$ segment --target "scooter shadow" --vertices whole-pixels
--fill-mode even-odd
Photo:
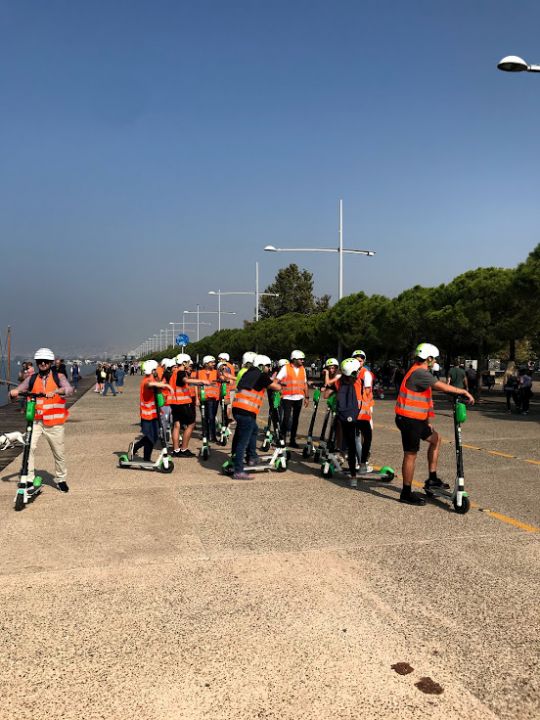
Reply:
[[[46,471],[36,470],[36,474],[42,478],[42,485],[49,486],[55,490],[59,490],[54,479],[54,476]],[[11,482],[16,483],[19,479],[19,472],[2,477],[2,482],[11,483]]]

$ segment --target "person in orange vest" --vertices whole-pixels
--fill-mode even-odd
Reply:
[[[73,389],[64,374],[58,372],[52,365],[55,359],[54,354],[49,348],[41,348],[36,351],[34,358],[39,372],[29,376],[15,388],[10,391],[10,396],[15,399],[19,393],[26,392],[43,393],[46,397],[36,398],[36,412],[28,465],[28,479],[33,482],[35,469],[34,456],[37,443],[41,435],[45,436],[53,454],[55,463],[55,481],[59,490],[66,493],[70,490],[66,482],[67,472],[65,457],[64,434],[64,425],[68,416],[65,398],[73,393]]]
[[[256,449],[257,434],[258,430],[257,419],[267,390],[281,390],[281,384],[271,378],[271,361],[268,356],[256,355],[253,361],[253,365],[247,369],[238,382],[234,399],[232,403],[233,416],[237,424],[232,445],[232,451],[234,455],[234,470],[233,479],[244,480],[252,479],[250,475],[244,472],[244,460],[247,453],[248,464],[258,464],[258,459]]]
[[[290,425],[290,436],[288,447],[293,448],[298,448],[299,446],[296,441],[299,418],[302,406],[307,407],[309,403],[308,387],[306,373],[304,365],[305,359],[305,354],[299,350],[293,350],[291,354],[291,359],[289,364],[283,366],[277,376],[277,380],[284,386],[282,392],[283,418],[284,433],[285,435]]]
[[[360,473],[368,473],[373,471],[373,467],[368,462],[370,455],[372,443],[373,427],[373,420],[372,420],[374,404],[373,393],[373,375],[371,371],[365,367],[366,355],[364,351],[360,350],[355,350],[352,355],[360,364],[360,368],[358,372],[356,381],[359,385],[361,396],[361,403],[360,412],[358,418],[358,428],[362,438],[362,448],[360,462]]]
[[[176,356],[176,366],[171,376],[170,383],[173,390],[170,394],[169,401],[172,412],[173,425],[172,429],[173,457],[178,458],[192,458],[196,455],[189,450],[189,444],[196,422],[196,385],[207,385],[207,381],[200,381],[192,377],[192,364],[191,357],[185,353],[181,353]],[[181,448],[179,438],[182,427],[183,431]]]
[[[206,400],[206,408],[207,436],[209,441],[213,442],[217,442],[216,431],[216,417],[219,399],[220,387],[218,372],[216,368],[216,360],[214,356],[208,355],[203,357],[203,368],[197,371],[196,379],[207,381],[207,387],[205,388]]]
[[[234,391],[236,383],[236,374],[234,365],[230,361],[230,355],[227,353],[220,353],[218,356],[218,364],[217,368],[220,381],[226,383],[227,387],[226,395],[224,399],[228,420],[232,419],[231,397],[234,396]]]
[[[158,364],[155,360],[147,360],[144,364],[144,375],[140,385],[140,406],[141,428],[142,436],[138,441],[129,443],[128,456],[130,460],[135,458],[139,449],[143,448],[143,456],[144,460],[150,461],[153,448],[159,437],[158,413],[160,409],[156,407],[154,389],[165,389],[172,393],[172,388],[168,383],[160,381],[157,374]]]
[[[430,423],[430,419],[434,416],[432,394],[433,389],[456,395],[464,395],[470,403],[474,405],[474,398],[465,388],[457,388],[437,379],[430,371],[435,359],[440,355],[437,347],[429,343],[420,343],[415,350],[415,360],[402,381],[395,406],[396,424],[401,433],[404,455],[402,467],[403,487],[400,497],[400,502],[419,506],[425,505],[425,499],[411,490],[417,456],[421,439],[429,444],[427,453],[429,476],[424,485],[426,489],[437,487],[449,488],[448,484],[443,482],[437,475],[437,467],[441,438]]]

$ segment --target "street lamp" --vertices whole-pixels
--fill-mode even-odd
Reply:
[[[197,342],[200,338],[200,330],[199,332],[200,324],[200,314],[218,314],[218,325],[220,329],[220,320],[222,314],[232,315],[236,315],[236,312],[230,311],[201,311],[198,303],[196,311],[192,311],[184,310],[182,314],[194,314],[197,316],[197,320],[196,324],[197,328]]]
[[[338,289],[338,299],[341,300],[343,296],[343,254],[356,254],[371,257],[375,255],[375,251],[369,250],[347,249],[343,249],[343,201],[339,200],[339,242],[337,248],[277,248],[272,245],[265,246],[264,250],[268,252],[323,252],[338,253],[339,262]]]
[[[518,56],[506,56],[499,61],[497,65],[499,70],[509,72],[540,72],[540,65],[529,65],[525,60]]]
[[[182,334],[185,334],[185,329],[186,325],[193,326],[198,324],[195,322],[186,322],[185,317],[183,317],[181,322],[169,322],[169,324],[173,326],[172,330],[173,336],[173,340],[172,344],[174,345],[174,337],[175,329],[176,325],[182,326]],[[212,322],[201,322],[200,325],[207,326],[211,326]]]
[[[266,296],[279,297],[278,293],[259,292],[258,288],[259,286],[258,262],[256,262],[256,287],[255,291],[221,291],[219,288],[218,291],[208,291],[209,295],[218,295],[218,312],[220,317],[221,311],[221,295],[254,295],[256,299],[256,309],[255,318],[257,323],[259,319],[259,300],[261,296]]]

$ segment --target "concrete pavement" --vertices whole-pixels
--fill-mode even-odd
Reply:
[[[50,487],[20,514],[12,510],[18,460],[3,470],[0,488],[1,560],[0,607],[0,718],[12,720],[51,718],[167,720],[171,719],[318,718],[537,718],[540,713],[538,670],[539,631],[537,601],[540,576],[540,508],[539,493],[540,463],[539,428],[535,415],[509,419],[491,405],[470,412],[464,431],[465,455],[467,485],[476,507],[460,517],[438,502],[418,509],[398,504],[399,481],[388,485],[366,482],[355,492],[341,480],[327,481],[296,452],[286,474],[259,474],[250,482],[238,482],[218,474],[224,450],[217,448],[206,466],[195,460],[178,460],[171,476],[117,469],[117,457],[137,431],[138,385],[129,377],[124,397],[104,397],[89,392],[72,409],[66,432],[71,491],[67,496]],[[373,459],[380,464],[400,465],[400,438],[393,426],[392,401],[378,402]],[[453,447],[445,444],[440,465],[445,478],[453,475]],[[449,406],[440,405],[436,423],[451,440]],[[415,686],[425,676],[441,686],[442,694],[426,694]],[[52,469],[48,446],[41,441],[36,465]],[[391,666],[403,662],[414,670],[399,676]],[[422,456],[416,479],[425,479]]]

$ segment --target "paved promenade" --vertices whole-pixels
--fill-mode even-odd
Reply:
[[[218,473],[225,449],[217,448],[206,466],[195,459],[178,460],[171,475],[117,469],[117,458],[138,430],[138,381],[128,377],[125,396],[103,398],[89,391],[72,408],[66,431],[70,491],[66,496],[49,486],[23,513],[12,509],[19,459],[2,469],[0,488],[0,720],[258,720],[428,718],[438,720],[538,719],[540,715],[539,678],[540,494],[540,412],[535,407],[527,418],[505,415],[493,400],[470,412],[464,431],[466,481],[474,506],[466,516],[459,516],[437,501],[420,508],[398,504],[399,484],[366,483],[352,491],[342,480],[326,481],[295,452],[287,473],[259,474],[250,482],[235,481]],[[393,425],[393,401],[377,403],[373,461],[400,467],[400,438]],[[450,405],[438,404],[436,424],[447,439],[452,439]],[[441,476],[453,478],[453,445],[443,445]],[[54,467],[47,444],[41,439],[36,466],[49,471]],[[406,662],[413,672],[401,675],[391,666]],[[425,450],[416,480],[425,479]],[[428,677],[443,693],[426,694],[430,684]]]

